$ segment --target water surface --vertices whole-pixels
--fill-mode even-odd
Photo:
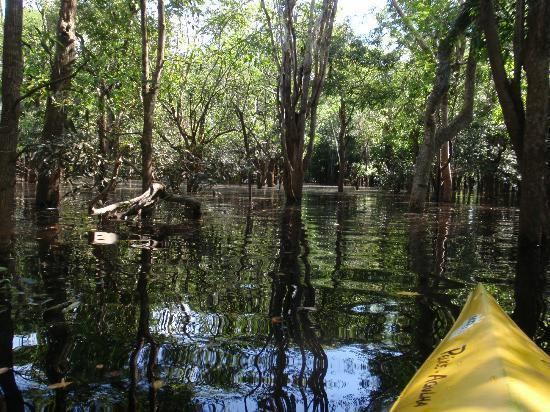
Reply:
[[[86,195],[65,201],[58,217],[54,210],[38,215],[32,209],[31,187],[19,189],[16,243],[11,257],[4,256],[0,269],[1,361],[8,365],[13,355],[13,373],[0,374],[3,391],[16,406],[20,395],[28,410],[122,411],[126,410],[195,411],[314,410],[382,410],[388,407],[451,325],[476,282],[482,281],[505,309],[531,321],[537,343],[548,346],[548,318],[543,312],[548,296],[532,280],[515,282],[518,209],[509,206],[431,205],[425,215],[407,213],[406,197],[365,190],[336,194],[334,188],[307,187],[302,208],[285,208],[281,193],[274,189],[256,190],[250,206],[245,188],[223,187],[201,195],[206,211],[202,221],[188,221],[178,206],[161,205],[152,222],[102,222],[85,214]],[[137,193],[137,187],[128,187],[116,193],[118,199]]]

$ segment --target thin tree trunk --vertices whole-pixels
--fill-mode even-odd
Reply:
[[[267,188],[271,188],[275,186],[275,175],[276,163],[275,159],[271,158],[270,157],[268,165],[267,178]]]
[[[439,201],[449,203],[452,199],[452,172],[450,162],[450,142],[446,141],[440,148],[440,157],[439,170],[440,176]],[[441,122],[443,127],[448,127],[448,94],[446,94],[442,101],[441,110]]]
[[[339,121],[340,125],[337,139],[338,151],[338,181],[337,179],[338,187],[338,192],[344,192],[344,182],[347,171],[347,161],[348,135],[347,137],[348,126],[351,120],[347,110],[347,106],[343,98],[342,100],[341,98],[339,110]]]
[[[164,63],[165,41],[165,19],[164,0],[157,0],[157,19],[158,29],[156,46],[157,50],[155,67],[151,76],[149,66],[150,65],[147,20],[147,4],[146,0],[140,0],[140,15],[142,48],[141,52],[142,74],[142,78],[141,91],[143,103],[143,125],[141,141],[142,167],[142,190],[145,191],[153,184],[153,142],[154,112],[160,84],[160,80]]]
[[[23,75],[22,39],[22,27],[23,5],[22,0],[6,0],[6,14],[4,22],[4,30],[2,64],[2,81],[1,94],[2,104],[0,120],[0,238],[10,243],[11,237],[16,177],[17,148],[20,107],[18,103]]]
[[[110,156],[110,149],[107,136],[108,130],[108,123],[106,105],[107,95],[106,86],[103,81],[99,88],[98,95],[98,112],[97,123],[98,145],[98,151],[101,156],[101,160],[96,177],[96,185],[101,192],[105,188],[104,180],[107,174],[106,165],[107,161]]]
[[[45,144],[61,144],[65,130],[66,114],[65,102],[67,98],[71,80],[72,67],[76,58],[76,47],[75,24],[77,4],[76,0],[62,0],[57,28],[57,44],[54,62],[51,74],[51,85],[46,106],[45,118],[41,141]],[[40,208],[54,208],[58,207],[60,199],[59,189],[62,172],[62,167],[59,160],[39,166],[38,181],[36,191],[36,205]]]

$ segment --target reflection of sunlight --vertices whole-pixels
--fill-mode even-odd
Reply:
[[[91,243],[95,245],[109,245],[114,244],[116,243],[118,239],[118,235],[115,233],[113,233],[96,231],[92,234],[93,238]]]
[[[38,345],[37,335],[35,332],[25,335],[14,335],[13,340],[12,348],[15,350],[26,347],[29,347]]]
[[[257,335],[267,337],[268,331],[259,326],[257,317],[244,315],[230,320],[217,314],[196,312],[187,304],[175,305],[152,311],[152,331],[154,335],[169,336],[177,340],[160,346],[157,359],[162,379],[167,382],[174,381],[194,384],[198,401],[208,404],[215,394],[216,402],[221,402],[227,410],[243,410],[243,395],[252,392],[247,398],[248,406],[269,395],[276,381],[274,352],[276,348],[272,342],[262,351],[260,343],[242,340],[243,336]],[[376,353],[376,347],[366,351],[364,346],[350,345],[324,348],[328,361],[328,370],[323,382],[331,407],[353,410],[367,403],[372,394],[380,389],[380,379],[371,374],[369,366],[370,353]],[[310,401],[313,395],[307,381],[315,369],[315,356],[306,350],[305,366],[302,362],[302,353],[299,347],[292,345],[286,351],[285,384],[284,391],[294,396],[298,407],[302,410],[302,390]],[[146,368],[147,354],[145,349],[140,355],[139,364]]]
[[[380,386],[379,378],[372,375],[369,370],[369,356],[365,352],[363,348],[356,345],[325,349],[328,360],[328,370],[324,380],[327,396],[330,401],[329,407],[341,410],[355,410],[359,407],[368,403],[371,396]],[[302,390],[304,392],[309,403],[313,398],[313,394],[305,380],[300,381],[302,363],[299,348],[291,348],[287,351],[286,384],[283,389],[288,395],[293,397],[296,403],[297,410],[306,410],[307,406],[303,404]],[[233,390],[225,392],[217,390],[213,387],[207,385],[197,388],[196,398],[207,404],[211,401],[212,393],[216,392],[217,401],[221,401],[227,410],[242,410],[244,406],[242,397]],[[240,366],[241,370],[233,378],[233,385],[237,385],[240,393],[245,393],[259,383],[257,372],[253,365],[254,357],[248,357],[243,353]],[[268,394],[275,382],[275,378],[270,371],[271,366],[269,352],[264,352],[257,363],[262,371],[262,385],[248,398],[248,406]],[[313,355],[307,356],[305,375],[307,379],[313,370]]]

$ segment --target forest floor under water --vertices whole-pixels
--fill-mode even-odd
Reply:
[[[18,191],[15,247],[0,265],[0,350],[3,362],[13,356],[13,371],[0,374],[3,393],[23,401],[27,410],[44,411],[152,410],[231,411],[279,410],[383,410],[390,406],[416,370],[450,328],[472,288],[481,281],[508,313],[526,315],[536,326],[533,339],[548,352],[548,293],[516,278],[518,209],[508,204],[483,205],[465,202],[448,205],[429,204],[425,214],[407,213],[407,197],[363,188],[338,194],[335,187],[307,186],[301,208],[284,208],[284,194],[276,189],[253,190],[251,204],[245,186],[221,186],[198,195],[205,211],[202,220],[186,220],[180,205],[162,204],[151,221],[101,221],[86,214],[87,194],[64,200],[59,214],[49,211],[38,214],[33,209],[32,186],[19,185]],[[117,189],[114,201],[139,193],[137,184]],[[528,295],[529,307],[519,307]]]

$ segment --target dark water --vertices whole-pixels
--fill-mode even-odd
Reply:
[[[32,199],[23,190],[18,200],[16,241],[13,255],[0,266],[1,367],[13,363],[14,374],[3,369],[0,380],[5,397],[0,410],[21,410],[21,398],[27,410],[58,411],[190,410],[195,411],[316,410],[385,410],[449,328],[474,284],[482,280],[504,308],[532,328],[537,343],[548,348],[545,284],[532,279],[515,281],[517,257],[515,248],[518,212],[514,207],[461,206],[431,207],[426,215],[407,214],[405,198],[371,191],[351,191],[338,196],[332,188],[308,188],[301,210],[285,208],[277,190],[256,191],[250,208],[245,189],[222,187],[217,195],[201,195],[208,212],[200,222],[186,220],[178,207],[162,206],[151,223],[100,222],[85,215],[85,197],[65,202],[58,218],[53,212],[38,216],[32,211]],[[130,188],[117,195],[125,198],[136,191]]]

